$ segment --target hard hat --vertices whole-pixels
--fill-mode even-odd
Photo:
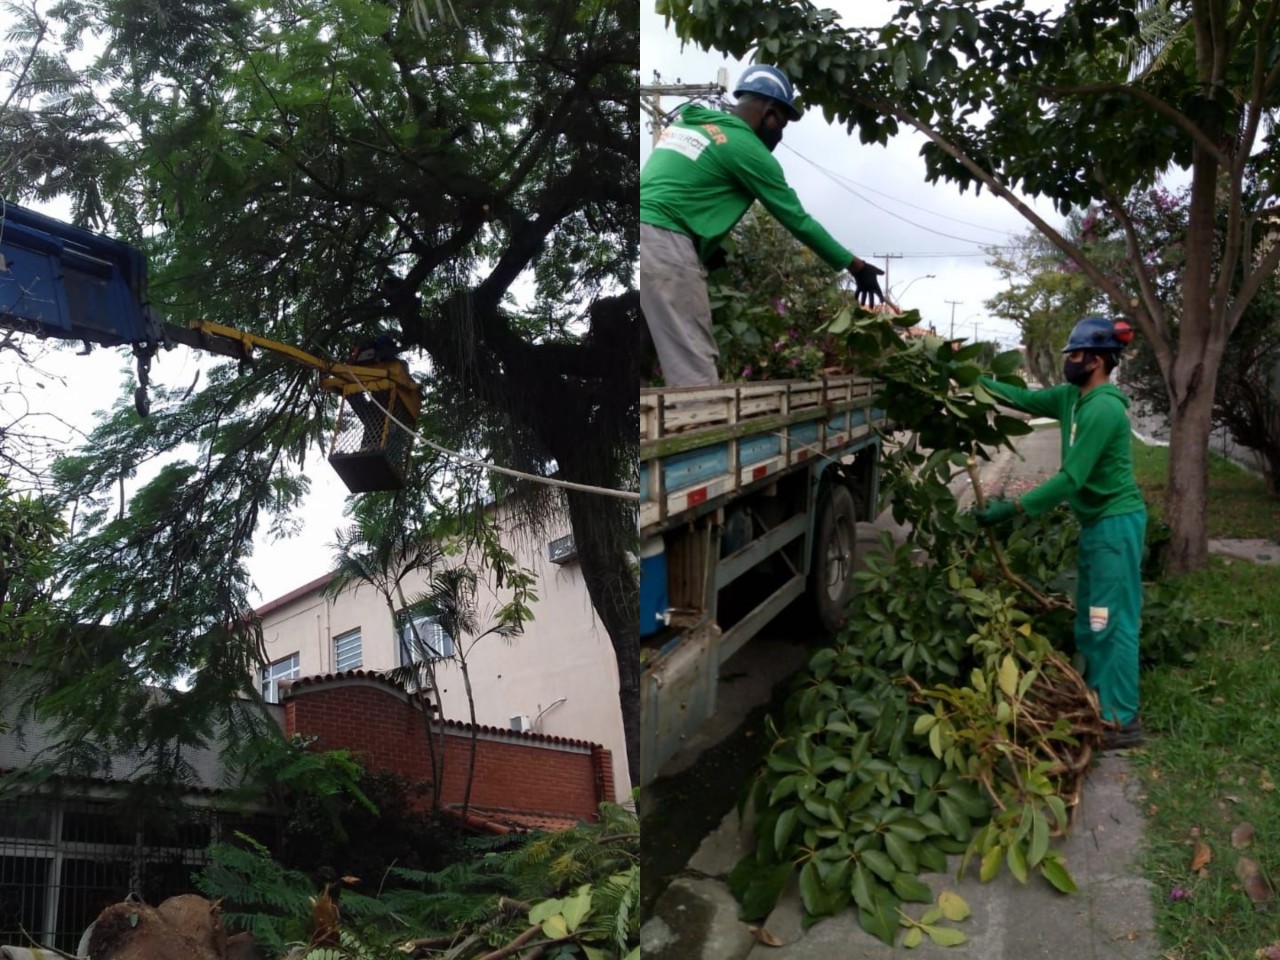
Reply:
[[[1078,350],[1115,351],[1121,350],[1133,340],[1133,330],[1125,320],[1113,322],[1105,317],[1094,316],[1085,318],[1076,324],[1062,353],[1067,354]]]
[[[759,64],[750,67],[741,75],[733,92],[735,97],[745,93],[752,93],[769,97],[783,104],[787,109],[790,121],[799,120],[801,115],[794,102],[795,93],[792,83],[777,67]]]

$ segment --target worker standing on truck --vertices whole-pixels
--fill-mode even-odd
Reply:
[[[1139,628],[1143,591],[1141,567],[1146,521],[1145,502],[1135,480],[1131,454],[1129,398],[1108,381],[1124,346],[1133,339],[1129,324],[1091,316],[1074,326],[1065,349],[1064,384],[1041,390],[1022,389],[984,378],[981,383],[1010,407],[1060,421],[1062,433],[1062,464],[1058,474],[1016,500],[995,501],[973,515],[981,526],[1004,522],[1020,512],[1034,517],[1067,500],[1080,523],[1075,644],[1087,660],[1085,679],[1098,693],[1102,716],[1121,725],[1104,743],[1106,750],[1139,745],[1142,739],[1139,706]]]
[[[859,303],[869,306],[884,299],[877,277],[884,271],[854,256],[804,210],[772,152],[781,141],[786,124],[800,118],[791,81],[775,66],[757,65],[746,69],[735,88],[736,105],[728,113],[693,104],[681,108],[678,120],[665,130],[641,172],[640,233],[641,306],[668,386],[696,386],[716,384],[718,351],[712,332],[712,318],[703,265],[757,199],[791,233],[837,271],[846,269],[854,276]]]

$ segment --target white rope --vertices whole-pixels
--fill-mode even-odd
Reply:
[[[638,501],[640,497],[639,491],[624,491],[561,480],[526,473],[479,460],[441,446],[402,422],[383,406],[354,372],[346,371],[347,375],[358,385],[366,398],[398,427],[436,451],[458,461],[494,472],[549,486],[612,497],[618,499]]]

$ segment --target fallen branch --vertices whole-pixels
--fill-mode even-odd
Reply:
[[[1034,599],[1045,611],[1057,608],[1074,609],[1074,605],[1063,599],[1047,597],[1041,594],[1025,581],[1011,571],[994,530],[987,529],[987,535],[994,556],[1002,574],[1007,581]],[[986,499],[974,456],[969,456],[966,467],[975,493],[975,500],[979,509],[986,509]]]

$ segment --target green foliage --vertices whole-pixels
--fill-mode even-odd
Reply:
[[[216,844],[209,849],[209,864],[193,878],[197,890],[209,899],[222,901],[226,925],[233,930],[250,930],[267,951],[278,954],[284,952],[290,943],[305,942],[308,932],[306,924],[313,888],[310,880],[301,872],[287,869],[272,859],[267,849],[246,835],[237,834],[237,843]]]
[[[10,495],[6,478],[0,476],[0,657],[24,655],[31,641],[50,628],[58,614],[51,588],[55,569],[55,552],[66,533],[66,525],[48,501],[29,495]]]
[[[794,238],[776,220],[758,208],[752,208],[725,242],[725,265],[713,271],[707,280],[721,367],[729,379],[756,380],[813,377],[823,366],[843,364],[847,358],[830,354],[830,342],[821,329],[843,309],[856,304],[853,293],[839,286],[839,275]]]
[[[343,949],[354,956],[394,956],[400,944],[417,937],[448,936],[458,945],[456,957],[470,960],[508,943],[532,923],[543,925],[546,939],[565,939],[564,955],[592,960],[617,960],[639,949],[639,837],[636,816],[616,805],[602,804],[599,821],[552,834],[535,833],[521,837],[485,837],[466,840],[458,860],[445,868],[429,871],[393,865],[378,877],[364,877],[355,889],[342,889],[338,898],[343,920]],[[269,951],[281,951],[291,943],[306,942],[315,881],[272,860],[264,848],[241,836],[241,845],[219,845],[211,849],[212,863],[197,877],[197,887],[209,898],[223,897],[229,927],[253,930]]]
[[[444,18],[422,31],[422,4],[70,1],[15,14],[0,61],[17,80],[14,118],[0,129],[0,185],[8,198],[69,196],[78,221],[104,227],[143,248],[149,259],[148,301],[173,324],[203,318],[250,330],[329,360],[345,360],[359,342],[385,332],[411,352],[426,398],[420,430],[443,446],[531,472],[617,489],[633,484],[639,308],[635,281],[639,121],[633,105],[638,65],[638,16],[634,5],[606,1],[566,9],[546,0],[515,0],[461,25]],[[307,484],[307,461],[331,439],[334,409],[309,370],[269,356],[255,364],[218,366],[190,390],[155,390],[152,417],[140,422],[126,396],[56,472],[59,495],[78,523],[59,566],[71,622],[130,625],[101,644],[47,637],[44,663],[67,663],[45,706],[62,716],[71,742],[112,732],[159,770],[161,743],[195,742],[239,722],[225,707],[248,689],[261,652],[244,561],[258,532],[288,533]],[[624,500],[568,493],[584,576],[620,657],[636,658],[635,579],[626,575],[635,508]],[[499,487],[425,449],[413,462],[409,482],[418,504],[446,498],[461,485],[489,494]],[[97,54],[83,71],[71,68],[69,55],[90,34]],[[163,465],[147,482],[134,482],[151,460]],[[516,506],[542,500],[521,483]]]

